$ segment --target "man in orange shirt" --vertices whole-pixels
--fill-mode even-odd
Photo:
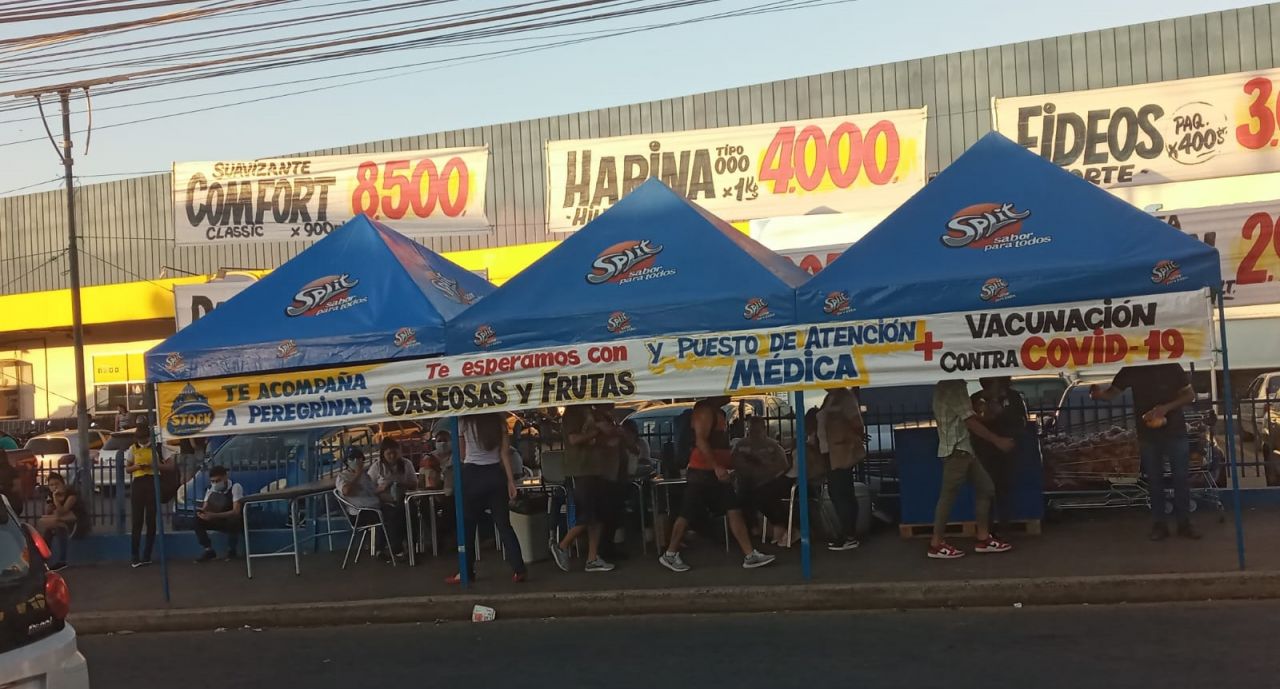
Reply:
[[[660,564],[675,572],[685,572],[691,568],[681,559],[679,550],[690,521],[699,517],[708,510],[725,515],[734,538],[744,554],[743,568],[750,569],[766,566],[775,560],[774,556],[761,553],[753,547],[738,499],[730,482],[731,454],[727,421],[723,408],[729,401],[727,396],[702,399],[695,404],[691,421],[695,442],[688,465],[687,479],[681,513],[674,523],[667,551],[659,559]]]

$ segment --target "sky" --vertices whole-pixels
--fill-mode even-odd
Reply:
[[[1219,0],[1075,0],[1070,3],[1017,0],[861,0],[753,17],[732,18],[603,39],[518,56],[442,66],[432,71],[224,109],[206,109],[271,92],[207,95],[222,89],[311,78],[362,69],[399,66],[496,50],[494,45],[420,49],[95,98],[94,134],[86,154],[83,134],[76,136],[76,170],[81,183],[104,181],[118,175],[167,171],[174,161],[249,159],[664,98],[747,84],[1257,4]],[[9,146],[4,144],[45,134],[38,120],[0,123],[0,196],[59,187],[62,167],[47,139]],[[0,40],[107,21],[101,17],[0,25]],[[0,84],[0,90],[61,82],[38,62],[21,84]],[[710,12],[680,10],[627,21],[632,25],[660,23]],[[105,125],[181,111],[193,113],[138,125],[101,129]],[[178,101],[112,110],[108,107],[177,96]],[[759,0],[720,0],[718,10],[759,4]],[[35,116],[32,106],[21,112],[0,113],[0,121]],[[238,26],[254,18],[237,18],[210,27]],[[493,0],[466,0],[467,6],[494,5]],[[86,123],[82,111],[73,120],[77,129]],[[333,0],[306,0],[301,6],[324,4]],[[307,90],[285,86],[276,91]],[[617,28],[617,23],[592,28]]]

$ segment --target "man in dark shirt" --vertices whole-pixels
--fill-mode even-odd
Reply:
[[[1027,430],[1028,414],[1025,402],[1020,394],[1011,388],[1011,378],[1007,377],[988,377],[980,379],[982,390],[971,396],[975,412],[986,427],[996,434],[1014,441],[1015,449],[1010,452],[1003,451],[979,436],[974,436],[972,440],[977,457],[992,479],[995,490],[994,501],[999,533],[1004,533],[1013,520],[1013,500],[1017,470],[1018,447]]]
[[[1164,540],[1169,534],[1165,518],[1165,492],[1164,465],[1167,460],[1171,468],[1174,493],[1174,508],[1178,535],[1190,539],[1197,539],[1201,536],[1190,524],[1189,447],[1182,407],[1195,401],[1195,393],[1181,365],[1171,363],[1147,366],[1127,366],[1118,373],[1109,388],[1090,387],[1092,399],[1108,401],[1116,399],[1127,389],[1132,391],[1135,412],[1139,415],[1137,429],[1141,459],[1150,492],[1154,523],[1150,536],[1152,540]]]

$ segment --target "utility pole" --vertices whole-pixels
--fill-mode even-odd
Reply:
[[[77,482],[82,495],[90,495],[92,488],[90,482],[92,467],[89,461],[89,422],[87,404],[84,345],[75,196],[73,173],[72,138],[69,100],[71,90],[64,88],[58,91],[61,105],[62,141],[62,159],[65,177],[67,210],[68,252],[76,389],[77,434],[78,446],[76,454]]]

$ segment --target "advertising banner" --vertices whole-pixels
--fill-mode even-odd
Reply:
[[[1032,151],[1079,176],[1103,186],[1139,185],[1280,171],[1280,136],[1277,95],[1280,90],[1280,69],[1258,71],[1111,88],[993,100],[994,129]]]
[[[174,290],[176,329],[181,330],[197,320],[207,315],[218,306],[236,295],[254,282],[248,279],[237,279],[235,280],[218,280],[200,284],[175,285]]]
[[[975,378],[988,375],[1047,374],[1084,370],[1107,373],[1129,363],[1206,362],[1211,355],[1207,290],[1128,299],[831,324],[653,338],[522,351],[398,361],[312,371],[161,383],[158,402],[163,432],[171,436],[235,434],[292,428],[340,426],[393,419],[416,419],[578,404],[784,391],[812,388],[932,383],[943,378]]]
[[[1217,249],[1220,254],[1225,306],[1248,306],[1264,304],[1280,304],[1280,226],[1280,199],[1257,203],[1170,211],[1159,215],[1161,219]]]
[[[848,212],[879,204],[891,209],[924,185],[926,110],[909,110],[787,122],[586,140],[551,141],[547,145],[548,229],[553,232],[578,230],[649,177],[657,178],[688,200],[728,221],[804,214],[819,208]]]
[[[319,239],[359,213],[394,225],[398,232],[415,236],[478,232],[490,229],[485,210],[488,147],[236,161],[174,163],[173,172],[175,244],[200,245]]]

